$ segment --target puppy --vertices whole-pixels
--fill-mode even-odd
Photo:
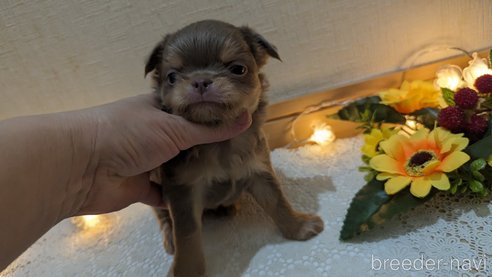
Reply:
[[[162,110],[181,116],[192,122],[205,125],[221,127],[230,125],[246,111],[252,116],[252,126],[239,136],[224,142],[196,146],[182,152],[176,157],[158,169],[164,196],[169,208],[156,211],[163,233],[165,251],[175,255],[170,274],[177,276],[200,276],[205,274],[205,263],[201,235],[201,218],[204,210],[233,206],[243,191],[249,193],[277,225],[284,237],[295,240],[306,240],[320,233],[324,227],[323,221],[316,215],[304,214],[293,209],[282,192],[281,186],[271,166],[267,142],[261,128],[264,121],[267,102],[265,97],[266,79],[259,71],[269,57],[280,59],[275,47],[258,34],[248,27],[238,27],[219,21],[208,20],[195,23],[165,37],[152,51],[145,68],[145,75],[152,71],[156,91],[162,100]]]

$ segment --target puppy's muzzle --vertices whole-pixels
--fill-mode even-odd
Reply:
[[[192,93],[196,93],[201,95],[205,94],[213,82],[211,79],[205,79],[199,78],[201,79],[196,79],[191,81],[191,85],[193,89],[192,88]]]

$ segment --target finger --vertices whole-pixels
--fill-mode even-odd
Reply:
[[[144,102],[149,104],[159,109],[161,108],[161,102],[159,97],[157,93],[146,93],[148,94],[144,94],[137,96],[140,99]]]
[[[151,184],[148,174],[142,174],[126,179],[123,185],[124,193],[126,201],[133,203],[137,202],[141,202],[148,205],[155,206],[163,206],[162,193],[160,187],[155,184]]]
[[[252,120],[251,115],[247,112],[243,112],[236,120],[232,126],[226,127],[210,127],[193,123],[183,119],[180,121],[181,126],[174,131],[181,132],[183,134],[177,134],[177,138],[181,141],[176,141],[181,150],[186,149],[195,145],[212,143],[214,142],[218,142],[233,138],[243,132],[250,127]]]
[[[129,97],[122,100],[123,101],[145,104],[143,105],[147,106],[151,106],[155,108],[160,109],[161,108],[160,99],[157,93],[145,93],[147,94],[142,94],[135,96]]]
[[[152,206],[157,207],[161,207],[161,208],[166,206],[164,201],[163,198],[161,186],[156,183],[152,182],[150,182],[148,193],[143,196],[139,201],[139,202]]]

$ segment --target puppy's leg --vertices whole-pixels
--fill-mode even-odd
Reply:
[[[233,216],[237,214],[239,209],[239,203],[234,203],[230,205],[219,205],[217,208],[213,209],[207,209],[204,211],[204,215],[209,215],[217,217],[226,217]]]
[[[163,238],[163,244],[165,249],[168,254],[173,255],[175,251],[173,237],[173,230],[171,217],[168,209],[162,209],[154,208],[155,213],[159,222],[159,223]]]
[[[201,233],[202,229],[201,216],[203,209],[201,204],[202,200],[200,195],[190,187],[182,185],[172,187],[168,194],[170,211],[173,223],[173,228],[175,252],[173,265],[171,269],[173,276],[204,276],[205,272],[205,262],[204,258]]]
[[[272,172],[262,172],[255,175],[252,179],[248,191],[263,209],[273,220],[286,238],[296,240],[307,240],[319,234],[324,228],[324,224],[320,217],[295,211],[288,202],[283,193],[279,182],[275,176],[272,169]]]

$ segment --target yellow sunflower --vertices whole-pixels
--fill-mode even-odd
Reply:
[[[361,152],[366,156],[371,158],[379,154],[380,154],[379,145],[380,142],[390,137],[398,132],[398,129],[386,127],[382,127],[381,129],[373,128],[369,134],[364,134],[364,144],[361,149]]]
[[[385,153],[374,157],[370,161],[370,165],[374,170],[381,172],[375,177],[379,180],[387,180],[385,183],[385,190],[387,194],[395,194],[410,184],[410,192],[417,197],[424,197],[429,194],[432,187],[442,190],[448,190],[450,187],[450,183],[446,173],[456,170],[470,159],[468,155],[462,151],[468,144],[468,139],[464,138],[462,134],[453,134],[442,128],[436,128],[430,132],[425,128],[419,130],[410,137],[397,134],[380,143],[380,147]]]
[[[433,82],[417,80],[412,82],[406,81],[403,82],[400,89],[393,88],[385,91],[380,92],[381,103],[388,105],[394,108],[399,112],[404,114],[408,114],[424,108],[443,106],[444,102],[440,91],[435,88]]]

